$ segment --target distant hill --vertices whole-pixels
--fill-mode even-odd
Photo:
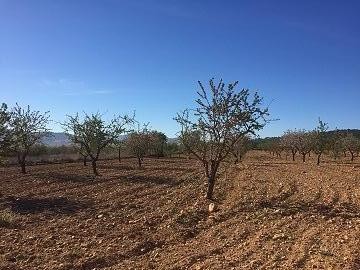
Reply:
[[[49,146],[55,147],[56,146],[66,146],[71,144],[67,134],[62,132],[50,132],[47,136],[42,138],[41,142],[46,145]]]

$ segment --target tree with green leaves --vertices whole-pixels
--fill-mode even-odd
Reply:
[[[41,141],[41,138],[48,135],[49,130],[47,126],[49,122],[49,112],[42,113],[39,111],[32,111],[28,105],[26,108],[21,108],[17,103],[16,106],[12,109],[10,113],[9,126],[11,134],[11,147],[12,151],[16,153],[18,159],[18,163],[21,168],[21,172],[25,174],[26,172],[26,159],[32,147]]]
[[[335,160],[336,160],[341,157],[341,153],[345,152],[344,151],[344,146],[342,140],[342,134],[337,130],[336,130],[330,135],[329,140],[329,148],[330,152]]]
[[[226,86],[222,79],[216,84],[212,78],[209,82],[209,88],[206,89],[200,81],[198,82],[200,90],[197,93],[199,97],[196,101],[197,107],[193,110],[188,109],[178,114],[175,119],[181,127],[180,138],[186,149],[202,163],[207,180],[207,192],[206,197],[212,200],[214,187],[217,177],[218,170],[221,164],[232,152],[235,144],[247,135],[254,134],[259,130],[263,128],[267,122],[268,109],[261,106],[262,99],[256,92],[252,98],[248,89],[237,90],[238,82],[230,83]]]
[[[152,131],[149,133],[150,139],[150,149],[154,155],[158,158],[160,157],[164,157],[165,153],[164,153],[167,140],[167,136],[163,133],[158,131]]]
[[[146,154],[149,152],[151,140],[150,133],[146,125],[145,124],[143,128],[137,127],[139,128],[135,131],[131,132],[128,136],[126,140],[126,147],[132,155],[133,154],[137,158],[138,162],[138,167],[141,168],[143,160]]]
[[[97,164],[101,151],[109,145],[115,143],[119,136],[125,132],[129,131],[128,126],[133,123],[133,117],[126,116],[116,116],[108,122],[105,121],[100,113],[92,114],[91,115],[85,114],[82,120],[77,113],[75,116],[67,116],[67,121],[62,124],[64,129],[69,135],[70,140],[81,149],[83,154],[90,158],[94,175],[98,176]]]
[[[11,133],[9,127],[10,114],[9,114],[7,106],[4,102],[0,108],[0,156],[6,153],[11,143]]]
[[[360,140],[351,133],[348,133],[342,140],[342,142],[344,149],[350,153],[351,157],[351,161],[353,162],[356,156],[357,157],[359,155],[360,149]]]
[[[174,154],[179,154],[180,150],[180,147],[178,143],[176,142],[167,142],[165,145],[165,155],[171,158]]]
[[[328,124],[324,122],[319,118],[318,121],[318,125],[316,129],[312,132],[313,138],[313,150],[314,152],[317,156],[317,165],[320,165],[321,157],[324,152],[329,148],[329,137],[327,133],[328,129],[329,129]]]

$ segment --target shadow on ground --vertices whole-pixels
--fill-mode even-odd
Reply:
[[[65,182],[82,183],[80,182],[92,183],[96,179],[94,175],[82,175],[67,173],[53,172],[51,172],[47,173],[39,173],[35,176],[41,179],[44,179],[44,181],[61,182]]]
[[[182,181],[174,179],[169,177],[155,176],[132,175],[131,175],[130,176],[126,176],[122,178],[124,180],[128,182],[135,183],[151,184],[160,185],[164,185],[172,187],[179,185]]]
[[[11,209],[14,213],[23,214],[30,214],[48,212],[58,214],[73,214],[84,209],[88,209],[92,207],[92,202],[82,202],[69,199],[64,197],[42,198],[38,198],[34,197],[30,198],[25,198],[7,197],[4,201],[5,205]]]

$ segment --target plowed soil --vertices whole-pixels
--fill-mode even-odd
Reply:
[[[127,159],[120,163],[116,160],[99,162],[100,177],[92,177],[90,166],[86,167],[79,163],[30,166],[26,175],[21,175],[16,167],[0,168],[0,210],[9,211],[13,216],[12,223],[0,225],[0,269],[62,269],[258,269],[360,269],[360,163],[343,161],[336,163],[329,160],[319,166],[312,160],[304,164],[274,157],[266,153],[253,152],[241,163],[222,170],[215,188],[215,212],[208,212],[209,203],[203,195],[206,188],[201,166],[193,159],[145,159],[143,169],[137,169],[135,160]]]

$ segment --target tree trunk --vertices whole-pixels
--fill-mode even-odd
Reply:
[[[87,166],[87,158],[85,155],[83,158],[83,165],[86,166]]]
[[[99,175],[97,169],[97,167],[96,160],[92,160],[92,167],[94,175],[97,176]]]
[[[295,156],[296,154],[293,150],[292,152],[292,161],[295,161]]]
[[[317,165],[320,165],[321,154],[318,154],[317,157]]]
[[[206,198],[208,199],[212,199],[213,195],[213,192],[215,184],[216,179],[216,175],[219,165],[216,161],[212,161],[211,164],[210,169],[210,173],[207,173],[208,179],[208,186]]]
[[[351,156],[351,162],[355,161],[354,160],[354,156],[355,156],[353,152],[350,152]]]
[[[138,167],[141,168],[142,164],[142,162],[141,157],[138,157]]]
[[[18,154],[18,162],[21,168],[21,172],[24,174],[26,174],[26,155],[24,154]]]
[[[305,164],[306,158],[306,153],[303,153],[302,155],[302,159]]]
[[[25,161],[22,161],[21,164],[21,172],[24,174],[26,174],[26,166]]]
[[[120,164],[121,162],[121,149],[119,146],[118,153],[118,160]]]
[[[208,185],[206,198],[208,199],[212,199],[214,187],[215,185],[215,175],[210,175],[212,176],[208,177]]]

